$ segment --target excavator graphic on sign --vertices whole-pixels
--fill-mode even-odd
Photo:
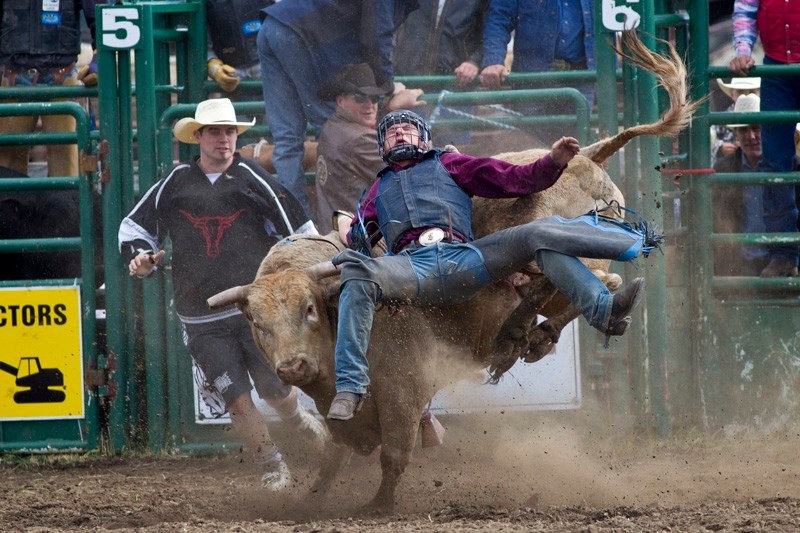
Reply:
[[[14,393],[14,402],[18,404],[41,403],[59,403],[65,401],[66,395],[64,391],[51,389],[50,387],[64,387],[64,375],[58,368],[42,368],[38,357],[22,357],[17,368],[16,368],[0,360],[0,369],[16,377],[16,385],[27,389]]]

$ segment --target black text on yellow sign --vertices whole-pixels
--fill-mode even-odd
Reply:
[[[84,418],[84,395],[80,293],[78,287],[35,287],[0,289],[0,420]]]

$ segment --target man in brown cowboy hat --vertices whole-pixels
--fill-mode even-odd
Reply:
[[[372,184],[377,174],[385,165],[378,153],[375,126],[379,111],[387,112],[399,108],[424,105],[424,101],[417,100],[423,91],[419,89],[400,89],[382,109],[381,103],[386,95],[386,90],[378,87],[372,70],[367,63],[346,65],[328,82],[319,89],[318,95],[322,101],[335,101],[336,107],[334,112],[324,125],[319,136],[316,179],[315,221],[320,232],[324,234],[332,230],[332,214],[337,211],[353,211],[358,203],[361,193]]]
[[[256,347],[248,322],[236,307],[210,311],[206,303],[207,298],[227,288],[252,281],[263,257],[275,243],[291,233],[317,233],[298,201],[268,173],[252,161],[243,158],[235,151],[238,134],[250,128],[255,121],[239,122],[229,98],[200,101],[193,118],[183,118],[175,124],[174,135],[181,142],[199,145],[200,155],[188,162],[178,164],[162,179],[150,188],[121,224],[118,236],[120,251],[129,265],[129,274],[140,278],[150,275],[164,256],[163,242],[168,235],[172,243],[172,273],[175,307],[183,326],[187,347],[196,365],[203,373],[207,388],[220,397],[231,416],[233,428],[261,472],[264,486],[277,492],[290,484],[290,473],[271,437],[266,422],[251,400],[251,378],[258,394],[293,428],[307,434],[320,443],[328,438],[324,425],[298,403],[297,390],[282,383]]]

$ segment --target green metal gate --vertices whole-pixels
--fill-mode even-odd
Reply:
[[[50,278],[44,279],[0,280],[0,371],[0,451],[49,452],[60,450],[81,451],[100,448],[102,432],[101,404],[105,405],[107,368],[114,363],[97,354],[94,247],[92,193],[94,185],[92,173],[84,170],[94,163],[89,118],[83,107],[71,100],[39,103],[0,103],[0,117],[34,115],[72,115],[76,121],[76,131],[72,133],[38,133],[0,135],[0,145],[77,144],[83,169],[79,176],[62,176],[50,178],[0,178],[0,196],[21,191],[77,191],[79,202],[79,234],[73,236],[23,239],[19,238],[0,240],[0,261],[7,254],[55,253],[78,251],[81,257],[81,276],[74,279]],[[85,96],[92,93],[84,89],[58,87],[42,89],[0,88],[0,97],[24,100],[39,97],[45,99]]]

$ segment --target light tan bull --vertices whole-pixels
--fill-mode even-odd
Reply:
[[[381,512],[393,510],[396,485],[409,460],[423,408],[438,389],[467,372],[490,365],[500,374],[520,357],[533,361],[548,352],[564,325],[578,315],[576,310],[558,295],[550,283],[531,266],[532,282],[521,288],[502,281],[484,290],[470,303],[432,310],[407,307],[380,310],[375,316],[368,356],[370,363],[370,394],[362,411],[346,424],[329,424],[334,441],[366,454],[381,446],[382,484],[366,509]],[[335,392],[334,360],[338,279],[319,276],[330,267],[330,258],[342,247],[333,235],[328,238],[298,238],[291,244],[274,246],[264,260],[252,285],[233,288],[209,300],[211,306],[237,303],[251,322],[256,342],[282,379],[301,388],[314,399],[320,412],[326,415]],[[686,125],[696,105],[686,101],[685,68],[676,53],[665,59],[648,51],[633,33],[626,33],[623,40],[633,55],[630,60],[656,73],[670,95],[671,108],[654,124],[633,127],[582,150],[552,188],[519,200],[475,200],[474,221],[477,236],[554,214],[577,216],[613,200],[622,201],[621,193],[599,165],[636,135],[675,135]],[[330,485],[345,452],[343,447],[335,447],[323,465],[313,490],[323,491]],[[608,261],[589,262],[591,268],[611,287],[620,285],[618,276],[607,274]],[[531,151],[498,156],[520,162],[532,161],[544,152]],[[551,317],[543,324],[535,325],[536,312]]]

